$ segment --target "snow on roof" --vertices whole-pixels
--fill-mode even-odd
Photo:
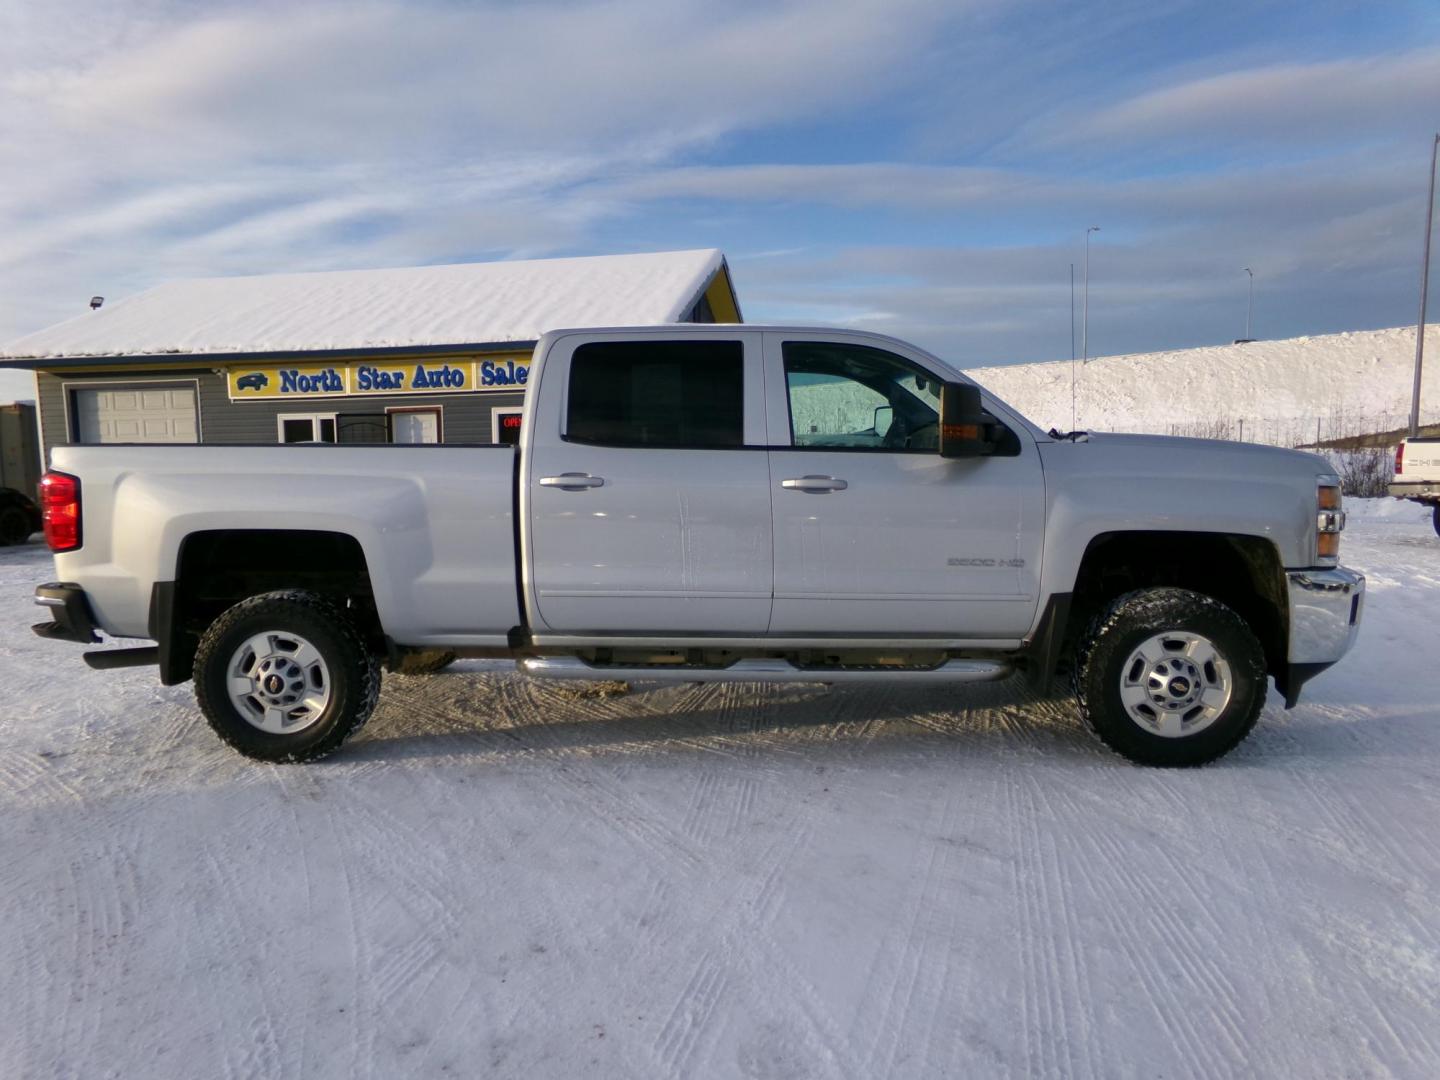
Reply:
[[[1399,427],[1407,421],[1412,389],[1416,338],[1414,326],[1138,354],[1102,357],[1074,364],[1076,425],[1090,430],[1193,434],[1227,423],[1232,437],[1244,419],[1246,438],[1283,443],[1314,432],[1317,419],[1322,419],[1322,437]],[[1042,427],[1071,428],[1071,364],[1070,360],[968,369],[966,373]],[[1426,423],[1440,418],[1440,363],[1426,366],[1421,414]],[[1426,332],[1426,355],[1440,354],[1440,326],[1429,325]]]
[[[725,262],[719,249],[692,251],[187,280],[167,283],[10,342],[0,352],[0,360],[57,357],[283,352],[535,341],[547,330],[570,327],[653,324],[680,321]]]

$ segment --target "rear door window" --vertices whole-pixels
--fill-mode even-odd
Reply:
[[[720,448],[744,446],[744,357],[742,341],[624,341],[588,343],[577,347],[571,358],[565,434],[566,440],[613,446],[686,448]]]

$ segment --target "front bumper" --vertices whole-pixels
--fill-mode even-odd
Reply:
[[[1336,662],[1351,648],[1358,632],[1365,592],[1365,578],[1362,574],[1344,567],[1331,569],[1287,571],[1287,584],[1290,630],[1288,659],[1293,664],[1330,664]]]
[[[1288,663],[1274,673],[1277,687],[1284,695],[1286,707],[1291,709],[1297,702],[1303,685],[1344,656],[1354,643],[1363,611],[1365,579],[1362,574],[1344,567],[1331,569],[1287,571],[1287,592],[1289,619]]]
[[[84,644],[93,644],[102,641],[95,631],[93,619],[85,593],[80,586],[70,583],[48,583],[35,588],[36,604],[50,610],[51,621],[32,625],[33,632],[44,638]]]

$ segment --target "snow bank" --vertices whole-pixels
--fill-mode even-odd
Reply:
[[[1351,520],[1398,522],[1417,525],[1428,524],[1433,514],[1432,509],[1420,504],[1393,498],[1346,498],[1344,502],[1345,511]]]
[[[1095,358],[1087,364],[1075,363],[1075,427],[1102,430],[1227,437],[1289,445],[1315,440],[1317,427],[1322,438],[1402,427],[1409,418],[1416,330],[1403,327],[1152,353]],[[1059,361],[972,369],[967,374],[1043,427],[1072,428],[1071,362]],[[1424,419],[1440,422],[1440,326],[1427,327],[1426,352],[1430,358],[1422,398]]]
[[[680,252],[189,280],[167,283],[11,342],[0,353],[0,358],[271,352],[533,341],[546,331],[573,326],[646,325],[679,321],[725,261],[720,250],[705,249]]]

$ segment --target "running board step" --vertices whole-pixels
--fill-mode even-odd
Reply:
[[[85,652],[82,656],[86,664],[94,670],[108,670],[129,667],[159,665],[159,646],[146,646],[132,648],[96,650]]]
[[[1012,665],[999,660],[955,659],[930,669],[898,669],[890,667],[845,667],[832,669],[800,668],[782,659],[754,659],[740,660],[724,668],[676,665],[632,666],[593,665],[577,657],[527,657],[516,662],[518,669],[528,675],[544,678],[583,680],[718,682],[859,683],[887,682],[913,684],[996,681],[1014,673]]]

